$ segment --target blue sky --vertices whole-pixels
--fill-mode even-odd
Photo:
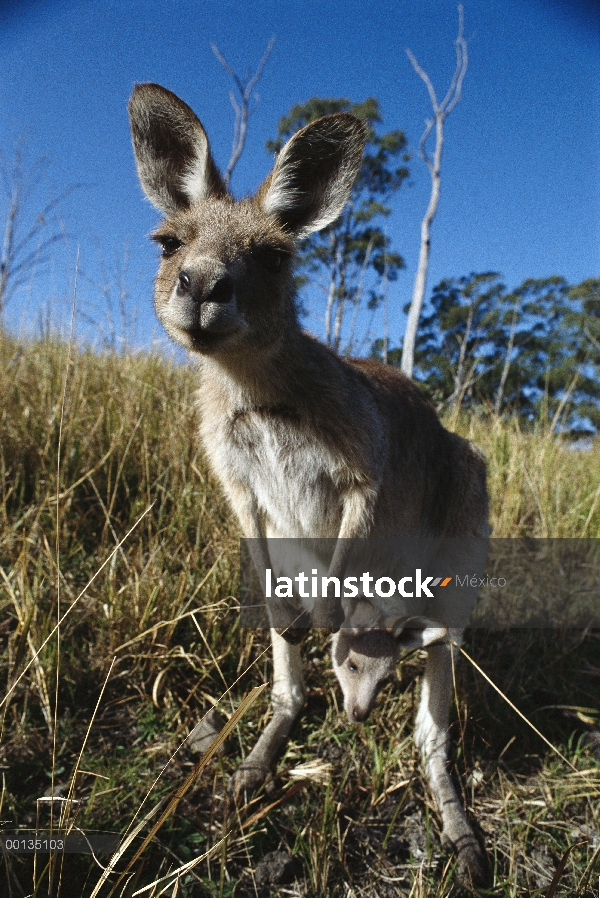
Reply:
[[[21,136],[30,161],[46,155],[49,165],[28,212],[32,216],[50,196],[73,184],[82,185],[59,206],[66,236],[48,264],[7,307],[7,322],[14,331],[32,332],[44,312],[57,326],[66,313],[79,249],[78,328],[89,337],[95,332],[83,321],[86,315],[107,327],[107,312],[101,293],[89,282],[110,279],[128,251],[127,314],[135,324],[135,342],[146,347],[159,331],[150,302],[157,252],[145,237],[158,219],[137,185],[125,107],[134,82],[155,81],[169,87],[194,108],[206,128],[218,163],[224,167],[229,157],[233,122],[228,79],[210,50],[212,40],[241,74],[257,64],[272,34],[277,42],[258,88],[259,102],[251,119],[247,147],[231,183],[236,196],[253,192],[272,164],[263,144],[275,134],[278,120],[294,104],[313,96],[378,97],[387,129],[404,129],[412,152],[410,183],[399,190],[386,228],[407,266],[390,290],[392,344],[399,344],[403,330],[402,306],[410,299],[419,247],[420,222],[429,197],[429,174],[418,156],[418,143],[430,106],[425,87],[413,71],[404,50],[410,47],[442,96],[453,73],[457,10],[452,0],[251,0],[11,0],[0,3],[0,145],[7,157]],[[516,286],[526,278],[561,274],[572,284],[600,273],[600,16],[597,5],[579,0],[465,0],[465,31],[471,56],[461,101],[447,123],[439,211],[433,227],[428,292],[442,278],[492,270],[501,272],[508,286]],[[321,309],[316,301],[307,325],[319,333]],[[0,204],[0,227],[4,227],[5,206]]]

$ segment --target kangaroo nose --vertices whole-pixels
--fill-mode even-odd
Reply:
[[[233,294],[233,281],[229,275],[225,275],[217,281],[208,295],[203,300],[204,302],[225,303],[229,302],[232,298]]]
[[[183,270],[178,274],[178,280],[177,295],[182,296],[187,295],[198,303],[210,302],[215,303],[227,303],[232,299],[234,290],[232,278],[227,274],[218,279],[206,293],[205,280],[200,276],[195,276],[190,272]]]
[[[368,711],[366,711],[358,706],[354,706],[352,713],[352,718],[357,722],[362,722],[367,719],[368,715]]]
[[[178,280],[179,281],[178,288],[178,292],[181,294],[189,292],[191,290],[192,282],[191,278],[188,272],[183,270],[179,273]]]

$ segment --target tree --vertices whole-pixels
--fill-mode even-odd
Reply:
[[[434,288],[430,302],[430,313],[423,318],[415,349],[415,377],[438,407],[481,407],[498,414],[515,413],[524,421],[542,421],[551,430],[578,432],[600,427],[600,279],[589,279],[572,288],[559,276],[526,280],[514,290],[508,292],[497,273],[483,273],[443,281]],[[396,347],[389,354],[390,363],[399,365],[401,353]],[[373,356],[381,357],[382,340],[373,344]]]
[[[240,77],[226,60],[215,44],[211,42],[211,48],[222,66],[232,79],[237,90],[230,90],[230,100],[235,113],[234,134],[231,156],[223,177],[224,183],[228,187],[231,177],[245,146],[248,120],[252,111],[250,105],[255,88],[262,75],[275,41],[275,36],[272,36],[264,54],[253,75],[249,70],[243,80]]]
[[[269,152],[279,152],[287,139],[300,128],[324,115],[340,112],[349,112],[364,120],[368,130],[367,142],[360,171],[353,187],[350,199],[338,220],[331,226],[305,240],[299,250],[297,286],[298,290],[310,280],[321,278],[320,285],[326,294],[325,317],[325,341],[338,351],[352,352],[356,342],[356,330],[359,308],[366,303],[372,311],[386,301],[388,282],[396,279],[398,272],[404,265],[402,257],[391,249],[391,242],[381,224],[390,213],[389,201],[408,175],[408,169],[397,162],[408,162],[404,132],[396,130],[380,135],[375,128],[382,122],[378,101],[371,97],[360,103],[352,103],[347,99],[313,98],[306,103],[297,105],[279,121],[277,138],[266,143]],[[347,314],[352,313],[348,322]]]
[[[498,319],[498,300],[505,289],[498,274],[489,272],[443,281],[434,288],[430,302],[431,311],[422,321],[416,344],[414,366],[416,379],[422,383],[427,393],[439,409],[449,405],[468,405],[481,400],[481,382],[497,365],[495,342]],[[390,363],[398,365],[401,360],[401,350],[395,349],[389,353]],[[374,344],[374,356],[380,355],[380,342]]]
[[[580,328],[588,343],[587,347],[583,346],[582,348],[586,355],[591,352],[595,364],[600,366],[600,278],[590,278],[569,290],[569,299],[578,306],[576,313],[580,316]]]
[[[434,115],[426,121],[426,126],[420,141],[420,155],[429,170],[431,178],[431,191],[429,203],[421,227],[421,238],[419,259],[403,344],[401,365],[402,371],[408,376],[412,378],[416,337],[426,286],[430,248],[430,229],[438,208],[441,182],[441,162],[444,137],[444,125],[446,119],[460,100],[463,82],[468,64],[467,44],[463,34],[463,6],[458,5],[459,25],[458,35],[455,42],[457,62],[454,74],[449,88],[443,100],[439,102],[430,78],[421,67],[410,50],[406,51],[415,70],[425,83],[430,97]],[[435,150],[432,159],[427,153],[426,142],[435,125],[436,132]]]
[[[26,162],[21,140],[14,149],[12,161],[8,161],[5,155],[0,150],[0,179],[6,203],[5,221],[0,260],[0,327],[3,320],[5,308],[17,289],[31,278],[36,269],[48,260],[50,248],[64,236],[62,225],[56,214],[57,207],[76,187],[71,185],[36,209],[34,203],[37,190],[46,173],[47,159],[41,158],[29,166]]]
[[[587,423],[597,430],[600,426],[600,278],[590,278],[568,289],[567,296],[569,307],[567,321],[571,334],[570,352],[577,367],[577,381],[573,386],[571,400],[580,426]]]
[[[503,295],[500,299],[498,310],[499,317],[495,345],[502,364],[486,386],[489,401],[498,415],[506,407],[529,419],[539,417],[544,402],[549,412],[560,403],[559,395],[564,388],[565,379],[570,380],[570,350],[571,340],[567,323],[567,296],[568,286],[562,277],[553,276],[543,279],[528,279],[511,293]]]

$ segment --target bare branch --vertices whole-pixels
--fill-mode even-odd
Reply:
[[[388,273],[387,254],[384,253],[383,293],[383,318],[384,330],[382,348],[382,359],[384,364],[388,364],[389,336],[388,300]]]
[[[336,291],[336,283],[341,261],[341,253],[337,243],[336,231],[332,228],[330,236],[330,251],[332,260],[332,264],[329,271],[330,275],[329,286],[327,292],[327,300],[325,316],[325,333],[327,345],[331,345],[332,339],[332,317]]]
[[[434,88],[428,75],[422,68],[417,61],[412,52],[408,47],[406,52],[416,72],[422,79],[427,87],[434,112],[437,113],[440,107],[439,106]]]
[[[54,211],[59,204],[75,190],[80,188],[81,185],[71,185],[66,188],[57,196],[48,202],[36,216],[34,221],[25,235],[21,238],[19,242],[14,244],[13,251],[13,257],[22,252],[25,248],[39,233],[43,229],[47,227],[49,215]]]
[[[236,85],[243,95],[243,89],[239,78],[236,73],[226,60],[225,58],[220,52],[217,46],[211,41],[211,48],[213,52],[222,66],[236,84]]]
[[[355,328],[359,308],[361,301],[365,276],[369,265],[372,252],[374,245],[374,235],[370,236],[365,253],[365,257],[359,273],[358,282],[352,300],[354,307],[346,352],[346,354],[350,354],[353,348]]]
[[[501,413],[504,396],[504,392],[510,368],[514,346],[518,316],[520,312],[520,302],[517,301],[513,309],[511,324],[509,334],[509,338],[499,385],[494,405],[494,413],[497,417]]]
[[[592,343],[595,348],[600,352],[600,343],[591,333],[587,325],[584,325],[584,333]]]
[[[435,123],[435,119],[430,119],[426,120],[426,128],[420,140],[419,147],[421,157],[428,167],[431,173],[433,173],[433,163],[428,154],[425,145],[431,131]]]
[[[5,156],[0,150],[0,177],[8,202],[4,224],[0,254],[0,328],[2,323],[2,317],[7,303],[16,290],[32,276],[33,271],[47,260],[50,248],[58,241],[65,238],[60,220],[56,216],[57,206],[79,185],[70,185],[35,212],[30,207],[32,195],[46,172],[46,160],[43,156],[30,165],[25,165],[22,141],[18,141],[14,149],[12,163],[8,164]],[[30,224],[24,222],[25,216],[30,216]]]
[[[459,19],[459,32],[456,41],[456,48],[457,64],[449,90],[442,104],[445,111],[443,116],[446,117],[450,114],[461,98],[462,86],[468,65],[468,49],[466,40],[464,38],[464,27],[463,8],[461,3],[458,7]]]
[[[273,48],[276,36],[272,35],[266,50],[260,62],[254,75],[247,84],[246,91],[248,98],[250,98],[251,93],[262,75],[264,68]]]
[[[244,149],[246,137],[248,120],[251,114],[250,104],[253,92],[264,71],[265,66],[272,51],[275,39],[273,34],[253,76],[248,74],[243,81],[228,62],[215,44],[211,42],[211,49],[224,69],[233,81],[239,95],[239,102],[233,89],[230,93],[230,99],[235,112],[234,135],[231,156],[224,175],[224,182],[226,187],[228,186],[234,170]]]
[[[468,64],[467,44],[464,38],[464,17],[462,4],[458,5],[458,34],[455,42],[456,52],[456,68],[444,100],[439,104],[431,81],[427,73],[423,70],[410,50],[406,51],[415,71],[424,82],[428,91],[434,114],[433,118],[427,120],[426,127],[420,142],[420,154],[429,169],[431,180],[431,190],[430,199],[421,226],[421,240],[418,267],[416,272],[412,298],[404,336],[401,365],[401,369],[407,376],[412,377],[414,365],[414,355],[417,330],[426,287],[430,248],[430,230],[437,211],[441,185],[440,171],[444,136],[444,121],[459,101]],[[435,151],[432,159],[428,156],[425,144],[435,125],[436,134]]]

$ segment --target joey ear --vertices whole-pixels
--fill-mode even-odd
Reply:
[[[377,609],[369,602],[363,599],[359,599],[356,603],[352,611],[342,624],[342,628],[356,635],[368,629],[376,629],[381,627],[382,621],[381,615]]]
[[[434,643],[446,642],[448,638],[448,628],[440,622],[421,617],[399,618],[394,624],[392,630],[394,636],[400,647],[406,650],[426,647]]]
[[[129,111],[133,145],[140,182],[147,197],[159,210],[168,215],[181,208],[186,208],[210,195],[224,195],[227,191],[211,156],[207,136],[200,122],[192,110],[172,92],[156,84],[147,83],[136,85],[129,103]]]
[[[257,194],[258,203],[266,213],[276,216],[282,226],[299,239],[325,227],[338,217],[347,199],[359,169],[366,138],[366,127],[361,120],[347,112],[321,117],[301,129],[285,144],[278,156],[273,169]]]

